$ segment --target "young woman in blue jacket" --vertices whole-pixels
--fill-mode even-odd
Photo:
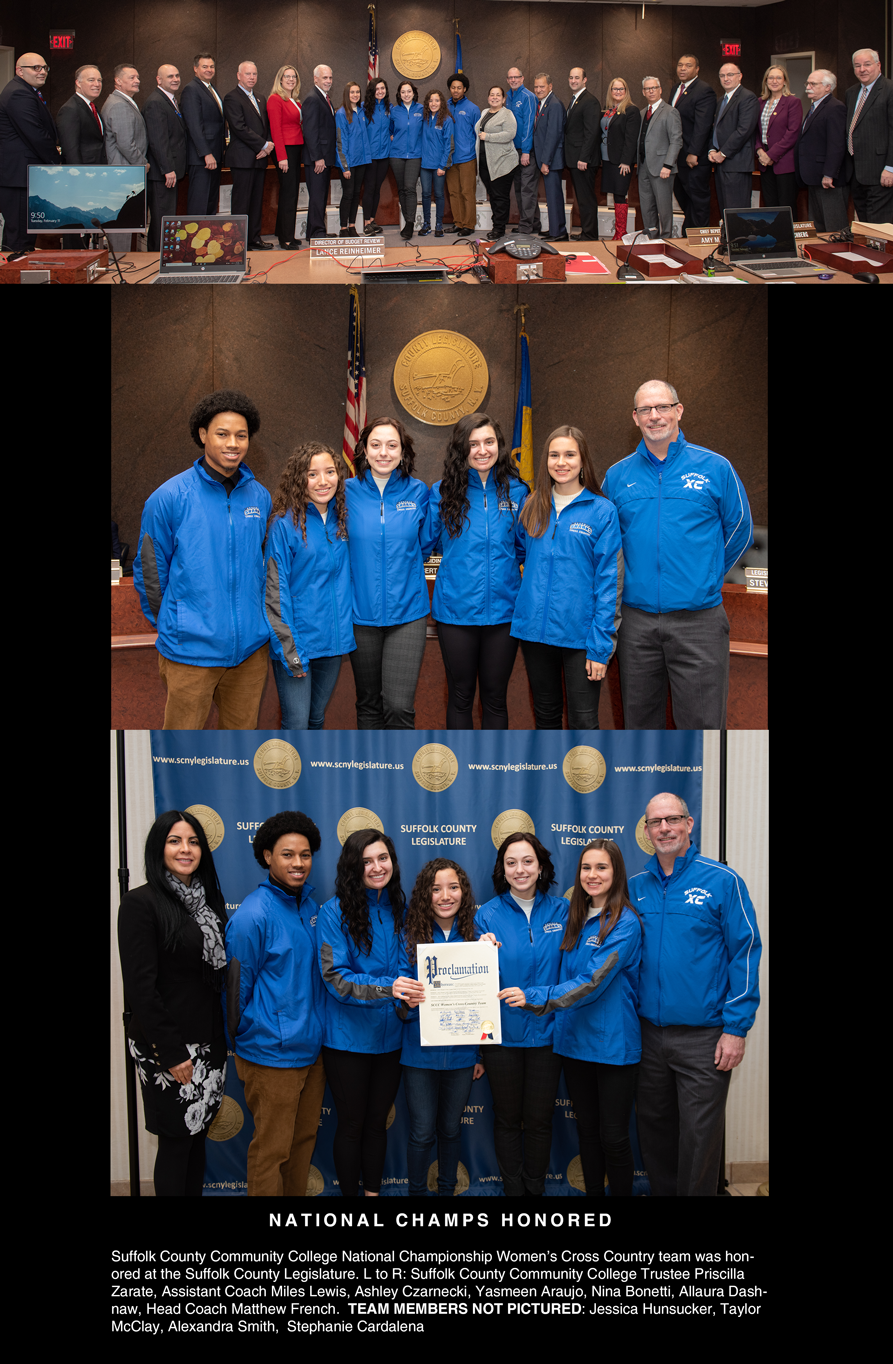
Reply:
[[[556,986],[510,987],[499,993],[511,1008],[521,1008],[539,1017],[555,1016],[554,1050],[561,1059],[576,1118],[587,1197],[603,1197],[606,1171],[612,1197],[632,1195],[633,1161],[629,1127],[641,1050],[641,1033],[637,1007],[642,938],[641,921],[630,900],[624,861],[616,842],[599,838],[584,848],[579,861],[561,953],[560,980]]]
[[[378,417],[362,430],[355,451],[355,477],[347,480],[346,491],[350,530],[349,542],[354,608],[354,631],[357,647],[351,658],[356,685],[358,729],[414,729],[414,698],[425,645],[429,598],[424,572],[423,534],[429,494],[427,485],[412,477],[416,457],[410,436],[398,418]]]
[[[325,709],[337,682],[343,654],[355,650],[343,462],[328,445],[308,441],[297,448],[285,466],[273,503],[265,550],[265,582],[264,611],[270,633],[270,648],[284,729],[320,729],[324,727]]]
[[[364,222],[362,235],[382,235],[383,229],[375,220],[379,204],[381,189],[389,168],[391,142],[390,129],[390,112],[392,107],[387,82],[378,78],[368,81],[363,104],[363,112],[366,118],[371,158],[364,180],[362,204]]]
[[[452,430],[441,479],[431,490],[425,529],[425,548],[430,552],[439,542],[443,558],[436,577],[432,606],[448,683],[447,728],[472,729],[475,692],[479,684],[482,710],[481,728],[508,729],[506,693],[518,646],[511,627],[516,598],[521,585],[520,565],[524,562],[525,538],[519,515],[528,495],[527,485],[518,479],[500,426],[487,413],[477,412],[462,418]]]
[[[315,962],[315,921],[318,910],[309,881],[313,854],[320,848],[320,833],[314,822],[300,811],[283,811],[267,819],[254,834],[253,854],[268,878],[244,900],[226,926],[227,963],[226,1016],[228,1035],[255,1127],[247,1161],[248,1196],[305,1196],[326,1081],[322,1059],[325,993]]]
[[[432,90],[426,95],[423,106],[421,171],[423,224],[418,235],[425,236],[431,232],[430,215],[432,192],[435,202],[435,236],[442,237],[445,200],[445,175],[452,163],[455,124],[448,112],[445,98],[440,91]]]
[[[340,205],[340,236],[358,236],[355,225],[360,199],[360,191],[371,161],[371,154],[367,121],[361,106],[363,96],[360,86],[355,83],[349,83],[344,87],[343,100],[335,115],[336,152],[342,175],[342,193]]]
[[[396,180],[400,207],[405,221],[400,234],[406,241],[412,237],[417,206],[417,185],[421,164],[423,108],[418,101],[418,89],[409,81],[403,81],[398,88],[398,103],[392,107],[390,115],[391,148],[390,155],[390,164]]]
[[[538,469],[535,487],[520,516],[526,539],[525,571],[512,622],[511,635],[520,638],[533,697],[536,729],[562,729],[563,710],[562,674],[567,695],[568,729],[597,729],[600,684],[616,646],[623,586],[623,559],[619,523],[615,508],[602,493],[585,437],[578,428],[565,425],[556,429],[546,442]]]
[[[531,832],[509,834],[498,850],[493,878],[497,896],[479,908],[474,922],[478,935],[494,941],[499,948],[500,982],[505,999],[501,1005],[502,1045],[482,1047],[482,1057],[493,1096],[495,1152],[506,1196],[542,1196],[550,1154],[554,1105],[561,1069],[561,1059],[553,1051],[554,1018],[510,1011],[506,988],[509,981],[522,990],[558,984],[561,946],[569,908],[566,900],[548,893],[556,878],[549,852]]]
[[[404,1091],[409,1111],[410,1129],[407,1157],[410,1195],[427,1196],[430,1158],[435,1139],[437,1143],[437,1196],[453,1196],[456,1188],[462,1115],[474,1080],[483,1075],[483,1067],[477,1059],[477,1048],[468,1044],[421,1047],[418,1009],[413,1009],[404,1032],[402,1055]],[[417,878],[408,907],[401,946],[400,975],[414,978],[418,975],[417,944],[473,941],[475,904],[471,886],[466,872],[451,859],[437,858],[425,865]]]
[[[338,1117],[332,1153],[342,1196],[357,1196],[361,1177],[366,1197],[379,1195],[387,1141],[387,1118],[400,1082],[400,1057],[404,1028],[395,999],[413,1008],[423,992],[418,982],[400,975],[399,958],[405,903],[393,841],[375,828],[354,832],[345,840],[336,875],[336,895],[321,908],[317,922],[318,963],[326,991],[323,1058]]]

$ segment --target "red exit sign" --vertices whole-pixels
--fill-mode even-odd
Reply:
[[[49,36],[49,46],[51,50],[65,50],[72,51],[74,47],[75,30],[51,30]]]
[[[741,56],[741,45],[740,41],[720,40],[721,54],[724,58],[729,58],[733,57],[737,58]]]

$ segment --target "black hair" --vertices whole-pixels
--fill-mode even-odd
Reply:
[[[200,428],[208,430],[215,416],[221,412],[230,411],[237,413],[245,419],[250,437],[254,436],[260,428],[260,416],[257,408],[243,392],[232,390],[221,390],[210,394],[198,402],[191,412],[189,420],[190,433],[194,442],[200,449],[204,449],[199,433]]]
[[[466,93],[469,88],[470,83],[466,75],[462,72],[455,72],[448,78],[447,85],[447,89],[450,89],[451,85],[457,80],[463,83]]]
[[[336,871],[335,894],[340,904],[342,927],[346,928],[359,951],[368,955],[373,945],[366,886],[363,879],[364,865],[363,853],[368,846],[379,841],[386,845],[392,864],[392,876],[386,887],[393,917],[394,933],[399,933],[402,925],[406,900],[401,886],[399,867],[393,842],[387,835],[377,829],[364,829],[350,834],[345,840]]]
[[[547,893],[556,880],[556,876],[550,854],[540,841],[532,833],[521,831],[509,835],[503,841],[498,850],[493,875],[493,884],[498,895],[511,891],[504,874],[504,856],[507,849],[511,844],[523,841],[528,843],[536,854],[540,869],[536,885],[537,890]]]
[[[361,432],[356,444],[354,455],[355,461],[355,473],[357,477],[363,477],[368,469],[372,475],[366,456],[366,440],[375,427],[389,425],[396,429],[401,442],[401,460],[397,468],[402,476],[408,478],[413,475],[415,463],[415,453],[412,438],[399,418],[388,416],[381,416],[367,423]]]
[[[182,821],[190,825],[197,837],[201,855],[199,864],[193,875],[193,880],[198,879],[204,888],[206,905],[216,914],[222,926],[226,921],[225,903],[205,831],[196,815],[171,809],[157,817],[148,834],[145,847],[145,870],[148,883],[154,893],[155,907],[164,950],[175,950],[190,919],[182,904],[167,882],[164,855],[166,840],[175,824]]]
[[[312,853],[316,853],[321,845],[321,836],[318,828],[312,820],[302,812],[289,810],[277,813],[266,820],[256,832],[252,848],[256,860],[263,870],[268,870],[264,852],[268,850],[272,853],[278,840],[287,834],[298,834],[306,837]]]

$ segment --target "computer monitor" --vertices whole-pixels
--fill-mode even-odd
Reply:
[[[144,232],[147,228],[146,170],[144,166],[70,165],[30,165],[27,169],[27,233],[82,234],[96,231],[91,219],[97,218],[106,231]]]

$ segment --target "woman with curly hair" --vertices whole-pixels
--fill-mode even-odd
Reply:
[[[318,960],[326,994],[323,1060],[339,1119],[333,1145],[333,1156],[342,1196],[357,1196],[361,1177],[365,1196],[379,1196],[387,1139],[387,1118],[399,1085],[403,1025],[394,1000],[414,1006],[423,992],[418,982],[399,974],[399,958],[405,903],[394,846],[390,838],[376,829],[356,831],[346,838],[337,868],[334,897],[324,904],[317,919]]]
[[[375,220],[379,204],[381,188],[389,170],[391,141],[390,122],[391,105],[387,81],[376,77],[367,83],[363,106],[369,140],[371,160],[365,175],[362,200],[363,220],[363,235],[382,235],[383,229]]]
[[[158,1147],[154,1172],[155,1196],[202,1196],[206,1135],[223,1099],[227,1053],[220,1000],[227,972],[223,930],[228,915],[204,828],[193,814],[172,810],[158,816],[149,832],[145,847],[146,884],[124,894],[119,910],[118,935],[125,1001],[131,1017],[127,1027],[128,1045],[142,1088],[146,1130],[158,1136]]]
[[[499,945],[502,1045],[483,1047],[483,1059],[493,1098],[495,1150],[506,1196],[542,1196],[550,1154],[554,1103],[561,1071],[561,1058],[553,1051],[554,1015],[539,1018],[529,1012],[510,1013],[514,991],[554,985],[559,981],[560,947],[568,915],[568,901],[548,893],[556,878],[550,854],[532,832],[510,833],[498,850],[492,881],[498,895],[479,909],[474,922],[477,934]],[[505,988],[508,981],[515,982],[513,989]]]
[[[442,479],[432,487],[425,528],[425,547],[429,553],[440,542],[442,557],[435,584],[432,607],[448,682],[447,728],[472,729],[475,692],[479,684],[482,711],[481,728],[508,729],[506,692],[517,650],[517,641],[510,636],[511,622],[521,581],[520,566],[524,558],[524,538],[518,517],[528,495],[527,485],[519,479],[499,424],[485,412],[478,412],[462,417],[451,432]]]
[[[410,1120],[408,1163],[409,1195],[426,1195],[431,1149],[437,1141],[437,1196],[453,1196],[457,1181],[461,1120],[473,1081],[484,1073],[475,1048],[466,1044],[421,1047],[418,1009],[411,1010],[402,1048],[403,1079]],[[434,944],[474,940],[474,895],[466,872],[451,859],[437,858],[425,865],[416,879],[406,916],[400,960],[401,975],[412,976],[417,973],[417,948],[419,943]]]
[[[343,654],[355,650],[347,529],[344,464],[330,446],[312,440],[297,447],[285,467],[272,504],[265,550],[266,587],[263,607],[270,634],[270,646],[284,729],[320,729],[324,727],[325,709],[338,679]]]
[[[535,488],[520,516],[526,542],[525,575],[516,602],[510,633],[521,641],[533,699],[536,729],[562,729],[565,690],[569,729],[597,729],[600,684],[616,646],[624,572],[618,515],[613,504],[603,494],[584,435],[578,428],[567,425],[555,429],[546,442],[537,473]]]
[[[399,418],[382,416],[368,423],[360,434],[355,451],[355,477],[348,480],[346,490],[350,527],[349,543],[354,607],[354,633],[357,647],[351,658],[356,681],[357,729],[413,729],[415,719],[414,698],[425,645],[429,597],[424,573],[423,532],[429,495],[428,485],[412,477],[416,457],[411,438]]]
[[[641,1031],[637,1007],[642,938],[641,920],[630,899],[624,862],[619,847],[612,840],[596,839],[584,848],[579,859],[565,933],[561,943],[560,977],[557,985],[507,988],[500,993],[511,1008],[522,1008],[540,1018],[555,1016],[554,1052],[560,1057],[576,1117],[586,1196],[603,1198],[606,1172],[612,1197],[632,1195],[633,1159],[629,1128],[641,1051]]]
[[[439,90],[431,90],[426,94],[423,105],[422,146],[420,178],[422,187],[422,226],[418,235],[425,236],[431,232],[430,215],[432,192],[435,202],[435,236],[442,237],[445,202],[445,176],[452,163],[455,127],[453,119],[448,112],[445,98]]]

